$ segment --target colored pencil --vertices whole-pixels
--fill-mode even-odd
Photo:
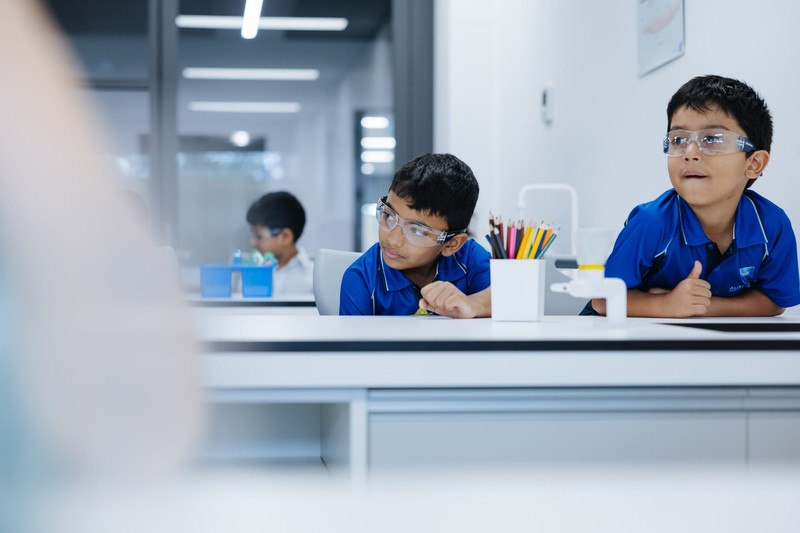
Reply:
[[[557,233],[553,233],[551,237],[545,245],[539,255],[540,259],[549,248],[552,244],[557,236]]]
[[[496,241],[497,242],[500,254],[499,258],[505,258],[506,256],[505,248],[503,244],[502,239],[500,236],[500,232],[498,227],[495,227],[493,231]]]
[[[514,253],[511,258],[516,259],[521,246],[524,233],[524,221],[519,220],[516,225],[516,237]]]
[[[524,254],[530,243],[533,228],[529,224],[524,230],[522,242],[520,245],[518,252],[515,259],[521,259],[525,258]]]
[[[536,259],[536,251],[537,251],[544,233],[544,226],[538,226],[536,234],[533,244],[532,242],[531,250],[528,256],[529,259]]]

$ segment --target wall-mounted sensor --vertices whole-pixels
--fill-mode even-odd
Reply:
[[[542,119],[545,124],[551,124],[553,121],[554,108],[553,103],[553,96],[554,90],[552,85],[548,84],[542,89],[541,98],[541,107]]]

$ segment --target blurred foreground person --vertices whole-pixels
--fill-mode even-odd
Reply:
[[[192,339],[189,317],[180,306],[178,289],[150,237],[118,191],[112,174],[101,164],[101,154],[106,153],[86,102],[79,99],[74,89],[78,75],[71,58],[38,3],[27,0],[7,0],[0,3],[0,70],[4,73],[0,91],[0,271],[0,531],[35,530],[36,503],[42,495],[63,493],[77,486],[158,481],[174,474],[191,454],[202,422],[199,351]]]

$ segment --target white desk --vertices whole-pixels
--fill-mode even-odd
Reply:
[[[249,405],[256,422],[262,415],[269,418],[272,431],[252,455],[295,458],[318,453],[329,469],[357,478],[396,467],[485,463],[518,464],[648,462],[663,463],[720,462],[746,465],[779,460],[800,461],[800,317],[677,321],[630,320],[622,327],[611,327],[603,317],[548,317],[541,323],[503,323],[490,320],[456,320],[434,317],[205,316],[200,316],[199,331],[207,346],[207,382],[219,405]],[[796,331],[724,332],[663,324],[658,322],[698,325],[725,323],[740,328],[790,329]],[[278,432],[294,431],[282,444]],[[281,408],[292,423],[279,421]]]

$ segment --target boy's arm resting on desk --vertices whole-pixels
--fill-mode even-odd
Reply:
[[[736,296],[728,298],[720,297],[712,297],[707,316],[776,316],[781,314],[786,310],[773,302],[767,295],[756,289],[749,289]]]
[[[750,289],[736,296],[730,297],[720,297],[698,298],[698,303],[670,303],[670,296],[676,291],[662,292],[643,292],[637,289],[629,289],[628,294],[628,317],[672,318],[742,316],[774,316],[782,314],[785,309],[777,305],[767,296],[755,289]],[[604,299],[592,299],[592,306],[598,313],[605,315],[606,307]]]
[[[436,281],[427,285],[421,289],[422,298],[419,304],[421,308],[434,312],[439,315],[455,318],[478,318],[491,316],[491,292],[489,287],[479,292],[469,295],[465,294],[449,282]]]
[[[702,266],[697,260],[690,274],[672,290],[660,289],[651,289],[648,293],[637,289],[629,289],[627,299],[628,317],[681,318],[711,316],[775,316],[781,314],[785,309],[777,305],[766,295],[756,289],[749,289],[736,296],[728,297],[712,297],[710,283],[699,278]],[[598,313],[605,314],[605,300],[593,299],[592,306]]]
[[[644,292],[638,289],[628,289],[627,294],[627,316],[632,317],[665,318],[682,318],[708,316],[707,311],[711,301],[710,290],[707,297],[703,293],[702,289],[698,290],[702,294],[695,294],[679,291],[677,286],[673,291],[660,291]],[[606,299],[593,299],[591,303],[594,310],[602,315],[606,315]]]
[[[707,281],[700,279],[702,264],[696,260],[688,276],[671,290],[663,289],[651,289],[648,293],[635,288],[629,289],[627,295],[627,315],[632,317],[679,318],[702,316],[708,316],[708,311],[712,300],[711,286]],[[605,300],[593,299],[592,306],[598,313],[605,314]]]

